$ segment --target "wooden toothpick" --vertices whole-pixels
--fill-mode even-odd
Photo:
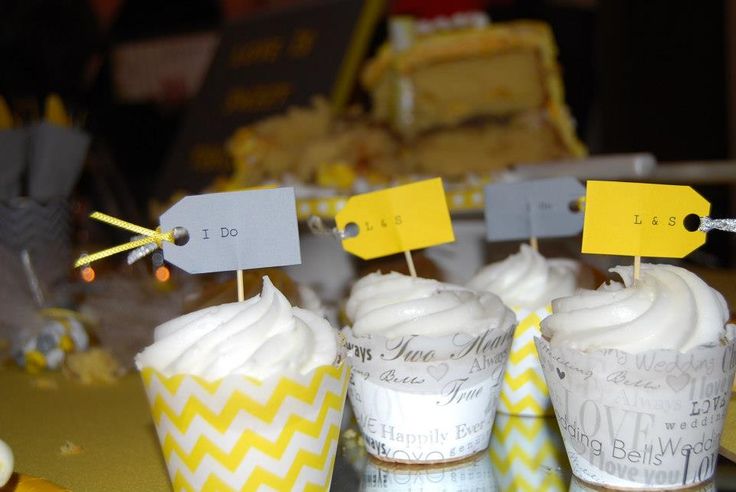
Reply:
[[[413,277],[417,277],[417,275],[411,252],[410,250],[405,250],[404,253],[410,274]]]
[[[639,280],[640,276],[641,258],[640,256],[634,256],[634,280]]]
[[[237,289],[238,301],[240,302],[244,301],[244,281],[243,270],[237,270]]]
[[[538,240],[536,236],[532,236],[529,240],[529,243],[531,247],[534,251],[539,251],[539,247]]]

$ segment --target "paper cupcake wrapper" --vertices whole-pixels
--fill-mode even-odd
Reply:
[[[510,354],[502,386],[498,411],[510,415],[535,416],[550,416],[554,413],[551,404],[547,387],[539,360],[534,341],[535,337],[540,336],[540,322],[551,313],[551,306],[547,306],[533,311],[521,308],[513,308],[518,320],[518,325],[515,331]]]
[[[349,327],[343,330],[352,372],[348,394],[369,453],[379,459],[407,463],[440,463],[462,459],[487,448],[513,334],[513,327],[488,330],[476,336],[459,333],[442,337],[408,336],[391,339],[379,336],[354,336]]]
[[[684,353],[672,350],[652,350],[636,354],[611,349],[587,352],[555,347],[542,338],[535,339],[558,422],[573,472],[580,479],[593,484],[638,490],[689,487],[708,481],[714,473],[733,380],[736,372],[736,326],[728,325],[725,343],[712,346],[701,346]]]
[[[52,287],[68,281],[72,261],[71,226],[71,207],[69,201],[61,199],[40,202],[27,198],[18,198],[8,201],[0,201],[0,246],[18,254],[26,249],[30,255],[34,269],[37,273],[42,285]]]
[[[287,377],[273,377],[261,382],[242,376],[229,376],[216,381],[207,381],[194,376],[182,375],[167,377],[151,368],[144,368],[141,373],[155,425],[174,491],[209,491],[272,490],[329,490],[347,385],[349,369],[345,363],[337,367],[323,366],[307,374]]]
[[[484,397],[443,405],[435,394],[417,394],[390,390],[355,377],[350,386],[348,392],[368,453],[382,460],[403,463],[444,463],[459,460],[488,448],[500,382],[491,380],[467,389],[468,395],[484,395]]]
[[[569,492],[601,492],[601,487],[587,483],[573,476],[570,482]],[[682,489],[682,492],[715,492],[717,490],[713,481],[709,481],[709,482]]]
[[[0,130],[0,153],[3,157],[3,172],[0,176],[0,200],[8,200],[22,195],[22,178],[26,164],[26,155],[28,132],[26,128],[16,128]]]
[[[512,490],[520,492],[534,492],[542,490],[551,492],[566,491],[569,477],[569,469],[561,437],[554,419],[513,416],[498,414],[495,419],[489,452],[501,490]]]
[[[397,465],[369,460],[363,470],[360,491],[365,492],[413,492],[417,491],[428,492],[462,491],[485,492],[494,492],[507,489],[499,489],[488,453],[482,453],[457,463],[431,466]]]

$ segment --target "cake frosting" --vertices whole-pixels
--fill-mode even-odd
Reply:
[[[554,298],[572,295],[576,289],[579,270],[579,263],[566,259],[548,259],[526,244],[522,244],[518,253],[512,255],[501,261],[485,266],[468,282],[468,287],[478,290],[489,291],[499,296],[506,305],[515,308],[520,307],[532,309],[547,305]]]
[[[154,343],[136,356],[137,368],[151,367],[167,376],[178,374],[196,375],[208,379],[218,379],[231,374],[245,375],[262,380],[272,375],[287,372],[298,372],[304,374],[319,366],[333,364],[337,354],[337,343],[334,330],[327,320],[308,310],[292,307],[284,295],[264,275],[262,293],[248,300],[206,308],[171,320],[157,327],[154,333]]]
[[[670,349],[684,352],[700,345],[717,343],[724,334],[728,316],[728,309],[723,296],[694,274],[682,268],[669,265],[642,264],[639,280],[633,280],[633,266],[619,266],[610,270],[618,274],[623,281],[604,284],[596,290],[580,290],[575,295],[556,299],[552,302],[553,314],[542,321],[542,333],[553,346],[565,346],[580,350],[617,349],[633,353],[654,349]]]
[[[514,315],[495,295],[433,280],[408,276],[394,272],[386,274],[372,273],[362,278],[354,284],[346,306],[346,313],[352,323],[352,332],[359,336],[377,334],[390,338],[408,335],[443,336],[459,332],[475,335],[497,327],[507,328],[516,322]]]

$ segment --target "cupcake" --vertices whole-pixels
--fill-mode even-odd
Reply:
[[[675,266],[643,264],[639,279],[634,281],[632,267],[619,267],[612,269],[623,281],[602,285],[597,291],[583,290],[574,295],[553,301],[553,314],[541,322],[543,338],[536,339],[540,359],[573,472],[581,480],[599,486],[642,489],[667,489],[691,487],[708,481],[713,475],[736,366],[736,326],[728,324],[728,309],[722,296],[691,272]]]
[[[487,448],[515,320],[513,313],[493,294],[479,292],[429,279],[411,277],[393,272],[370,274],[356,282],[346,305],[346,314],[352,324],[344,329],[352,373],[348,394],[368,452],[381,460],[408,463],[442,463],[462,459]]]
[[[309,311],[295,307],[273,286],[268,277],[263,277],[262,293],[245,301],[210,307],[164,323],[155,330],[154,343],[137,355],[136,364],[141,373],[171,481],[175,490],[256,490],[263,486],[278,490],[329,489],[347,384],[347,366],[342,363],[335,331],[325,319]]]
[[[504,414],[530,416],[547,416],[553,413],[547,389],[534,345],[534,338],[540,334],[539,322],[551,313],[550,303],[553,298],[571,295],[577,287],[582,270],[578,262],[567,259],[547,259],[528,245],[522,244],[519,252],[499,262],[493,263],[481,269],[468,283],[468,287],[479,290],[492,292],[500,297],[516,314],[518,325],[515,332],[508,364],[502,386],[498,411]]]

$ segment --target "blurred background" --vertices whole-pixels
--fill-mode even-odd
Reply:
[[[145,215],[189,106],[201,86],[225,28],[244,19],[305,3],[294,0],[168,0],[4,0],[0,5],[0,59],[4,60],[0,78],[0,92],[23,119],[37,117],[42,99],[49,93],[59,93],[74,116],[93,137],[94,174],[82,183],[100,193],[100,178],[111,188],[127,214]],[[465,2],[468,8],[485,10],[493,22],[522,18],[545,20],[552,28],[558,45],[566,96],[579,136],[592,154],[651,152],[660,162],[724,160],[736,153],[734,75],[736,68],[736,15],[731,2],[719,0],[704,2],[656,0],[481,0]],[[404,1],[388,4],[385,12],[441,11],[453,2]],[[733,212],[728,186],[707,186],[704,192],[723,215]],[[379,22],[371,37],[368,57],[386,38],[385,22]],[[724,263],[734,262],[724,246],[717,246],[712,261]],[[357,83],[351,91],[351,101],[368,101]],[[336,18],[329,21],[337,27],[343,20]]]

